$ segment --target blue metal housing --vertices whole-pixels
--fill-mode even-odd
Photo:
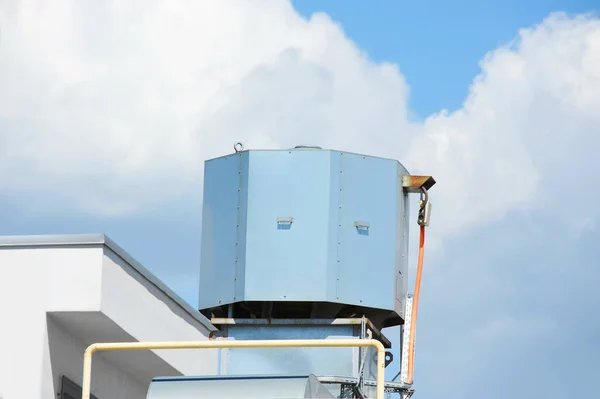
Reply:
[[[409,175],[399,161],[331,150],[313,149],[292,149],[288,150],[254,150],[241,152],[206,161],[205,165],[199,306],[204,312],[226,312],[228,304],[243,304],[245,309],[257,309],[256,304],[272,304],[289,307],[282,313],[286,318],[298,316],[289,313],[305,304],[309,306],[311,317],[351,317],[340,312],[358,309],[381,327],[400,324],[404,316],[404,303],[407,292],[407,198],[402,186],[402,175]]]
[[[310,373],[320,376],[341,376],[355,378],[362,376],[366,379],[375,380],[377,371],[376,365],[377,353],[373,348],[336,348],[325,347],[321,348],[238,348],[220,349],[219,370],[222,375],[243,375],[250,374],[273,375],[281,372],[286,375]],[[305,339],[365,339],[371,336],[381,342],[386,347],[391,347],[390,342],[373,325],[368,319],[305,320],[297,320],[229,319],[215,319],[215,323],[221,330],[225,339],[232,340],[255,340],[259,339],[274,340]]]
[[[367,397],[374,397],[377,372],[377,351],[373,348],[332,347],[306,348],[218,348],[219,367],[217,376],[154,378],[148,398],[232,397],[236,396],[290,398],[343,397],[344,387],[355,386]],[[233,341],[237,340],[342,339],[365,339],[371,337],[380,341],[385,347],[391,347],[390,342],[365,318],[325,320],[281,320],[216,318],[214,322],[221,330],[225,339]],[[317,396],[314,390],[303,397],[305,387],[321,387],[321,396]],[[311,373],[314,381],[306,386],[306,380]],[[394,387],[388,383],[387,388],[403,389],[402,385]],[[321,386],[318,381],[326,383]]]

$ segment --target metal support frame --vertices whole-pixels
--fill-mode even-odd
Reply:
[[[377,351],[376,399],[384,399],[385,389],[384,375],[385,371],[385,348],[382,343],[377,340],[371,339],[313,339],[309,340],[255,340],[235,341],[219,340],[195,341],[138,342],[95,343],[88,346],[84,354],[82,393],[82,399],[90,399],[91,387],[91,375],[92,357],[95,352],[165,349],[208,349],[231,348],[287,348],[310,347],[374,347]]]
[[[407,193],[421,193],[423,188],[429,190],[436,183],[435,179],[431,176],[421,176],[405,175],[401,175],[403,188]]]
[[[358,378],[354,378],[335,376],[316,376],[318,381],[323,384],[339,384],[342,389],[342,396],[344,392],[348,393],[358,395],[355,388],[358,387]],[[394,393],[399,394],[402,399],[410,398],[410,396],[415,392],[408,385],[398,382],[385,382],[384,387],[384,392],[389,394]],[[369,387],[376,386],[376,381],[367,379],[364,379],[364,386]]]
[[[411,334],[412,316],[413,296],[408,296],[406,301],[405,320],[405,324],[403,325],[401,339],[401,365],[400,370],[396,376],[394,377],[393,381],[399,376],[401,377],[400,381],[405,384],[412,383],[408,379],[409,357],[410,338]]]

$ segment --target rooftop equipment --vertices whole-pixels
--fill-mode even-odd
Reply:
[[[424,251],[425,227],[429,225],[431,207],[427,192],[436,182],[431,176],[413,176],[396,160],[307,146],[283,150],[246,150],[237,142],[234,153],[205,162],[200,278],[199,308],[221,332],[214,339],[241,342],[303,340],[375,340],[391,349],[390,341],[380,331],[386,327],[401,326],[401,367],[395,378],[385,383],[385,391],[399,393],[404,399],[412,394],[415,329]],[[245,397],[291,397],[374,397],[378,371],[377,350],[371,346],[254,348],[245,346],[220,349],[219,376],[186,377],[177,379],[157,378],[150,387],[148,399],[205,397],[209,391],[212,397],[238,397],[242,389]],[[415,291],[411,297],[407,287],[409,218],[408,196],[411,192],[420,194],[418,218],[421,234]],[[385,367],[393,363],[392,352],[386,352]]]
[[[419,221],[423,229],[429,220],[430,206],[426,191],[436,182],[429,176],[411,176],[403,165],[394,160],[303,145],[288,150],[246,150],[237,142],[233,154],[209,160],[205,163],[199,309],[221,330],[224,339],[297,339],[338,337],[361,339],[376,337],[389,349],[391,344],[381,332],[383,328],[405,324],[408,300],[412,311],[412,299],[408,294],[408,194],[413,192],[422,194]],[[226,375],[289,373],[294,374],[312,373],[318,376],[341,376],[361,380],[360,388],[366,389],[362,380],[374,378],[374,357],[367,349],[312,349],[282,349],[274,351],[228,350],[222,359],[221,372]],[[411,359],[405,359],[405,378],[412,380]],[[412,352],[406,344],[405,357],[412,358]],[[405,337],[404,342],[414,341],[414,333]],[[391,351],[387,361],[393,361]]]

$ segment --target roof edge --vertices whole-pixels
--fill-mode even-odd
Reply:
[[[163,282],[142,265],[132,256],[106,235],[102,233],[93,233],[89,234],[40,235],[30,235],[0,236],[0,249],[5,248],[50,247],[84,246],[99,245],[106,247],[132,267],[136,271],[149,282],[157,288],[210,331],[217,331],[217,329],[206,317],[177,294]]]
[[[106,235],[99,233],[94,233],[90,234],[80,234],[46,235],[26,235],[4,236],[0,236],[0,248],[42,246],[71,246],[75,245],[79,246],[84,245],[101,245],[106,243]]]
[[[104,245],[131,266],[147,280],[175,302],[184,310],[202,324],[210,331],[217,331],[217,329],[199,310],[194,308],[157,277],[153,274],[127,252],[106,235],[104,235]]]

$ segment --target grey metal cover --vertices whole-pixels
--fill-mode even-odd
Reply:
[[[305,375],[303,376],[226,376],[204,377],[164,377],[156,378],[152,381],[146,399],[177,399],[240,398],[283,399],[326,398],[336,398],[318,380],[314,375]]]

